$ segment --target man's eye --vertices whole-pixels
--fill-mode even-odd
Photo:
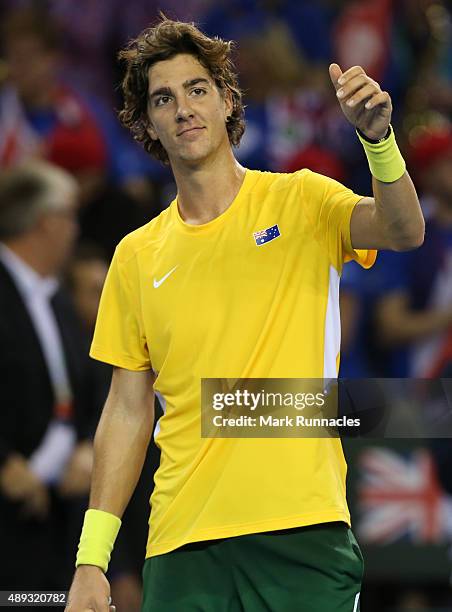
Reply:
[[[164,105],[167,104],[170,99],[170,96],[159,96],[161,97],[157,98],[155,105],[158,106]]]
[[[193,93],[197,96],[201,95],[207,92],[206,91],[206,90],[202,88],[194,88],[191,93]]]

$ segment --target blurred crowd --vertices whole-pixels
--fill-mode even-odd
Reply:
[[[452,12],[446,0],[169,0],[108,0],[0,0],[0,386],[3,414],[0,429],[0,541],[7,552],[0,562],[0,588],[67,588],[89,487],[94,431],[109,387],[110,368],[86,358],[100,293],[115,246],[124,235],[150,220],[169,204],[175,188],[168,168],[149,158],[120,125],[115,116],[121,105],[119,85],[123,71],[115,56],[128,40],[155,20],[161,8],[168,17],[196,21],[206,33],[236,41],[236,65],[246,104],[246,133],[235,155],[244,166],[287,173],[305,167],[339,180],[362,195],[371,195],[371,181],[366,159],[352,127],[344,120],[327,73],[332,60],[345,69],[358,63],[392,95],[394,129],[420,196],[427,223],[425,244],[409,253],[380,253],[374,268],[366,272],[353,263],[345,265],[341,293],[342,340],[341,377],[447,377],[452,370]],[[140,582],[152,472],[159,458],[152,446],[111,565],[111,579],[118,610],[139,610]],[[401,592],[399,610],[423,610],[434,604],[427,593]]]

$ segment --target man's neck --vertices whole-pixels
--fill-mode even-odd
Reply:
[[[42,277],[45,278],[53,275],[53,271],[49,269],[43,253],[42,245],[34,244],[32,239],[22,239],[20,238],[15,240],[7,241],[4,244],[18,257],[34,270],[38,274]]]
[[[198,167],[176,166],[172,167],[177,186],[178,194],[178,204],[180,215],[185,222],[192,225],[198,225],[207,223],[222,214],[231,204],[237,195],[243,182],[246,170],[236,160],[231,151],[226,158],[213,160]]]

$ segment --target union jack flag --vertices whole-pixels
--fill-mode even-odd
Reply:
[[[426,449],[416,449],[406,456],[387,448],[374,447],[365,450],[360,456],[359,465],[362,474],[358,484],[358,509],[360,513],[357,530],[362,541],[370,543],[387,544],[406,538],[417,543],[433,543],[450,540],[452,528],[450,519],[452,507],[452,498],[444,493],[438,482],[432,457]]]

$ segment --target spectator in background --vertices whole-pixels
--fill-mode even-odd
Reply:
[[[423,205],[427,213],[425,241],[420,250],[404,253],[382,253],[377,264],[389,279],[390,289],[380,298],[377,306],[378,334],[387,348],[391,348],[391,376],[435,377],[444,369],[446,356],[451,354],[452,336],[452,130],[448,128],[440,131],[427,132],[417,138],[412,147],[411,160],[423,198]]]
[[[406,94],[407,103],[404,113],[405,120],[411,128],[421,123],[425,123],[425,115],[431,116],[436,111],[445,116],[450,115],[452,111],[452,39],[451,35],[452,19],[450,8],[450,2],[443,0],[403,0],[403,26],[405,37],[405,69],[401,75],[404,85],[410,86]],[[407,84],[407,75],[412,75]]]
[[[90,416],[92,388],[85,342],[78,320],[66,293],[60,288],[57,277],[67,262],[77,234],[76,211],[77,186],[74,180],[65,172],[46,163],[36,162],[5,172],[0,177],[0,381],[2,412],[0,424],[0,540],[2,544],[3,561],[0,565],[0,584],[6,589],[61,589],[72,572],[69,550],[75,550],[80,518],[78,508],[85,504],[90,479],[91,467],[91,443],[86,441],[86,424]]]
[[[77,250],[72,258],[70,266],[68,270],[68,281],[74,302],[80,318],[90,338],[94,330],[96,320],[99,301],[103,286],[108,270],[108,259],[102,249],[94,244],[82,244]]]
[[[117,243],[129,232],[152,219],[160,210],[158,202],[159,198],[159,189],[150,186],[150,191],[143,198],[147,201],[140,202],[134,197],[110,183],[106,183],[100,192],[79,210],[80,242],[89,242],[97,245],[104,251],[108,260],[112,257]]]
[[[0,167],[12,167],[32,157],[42,157],[74,174],[82,187],[83,199],[88,200],[102,182],[107,166],[107,149],[104,137],[92,113],[79,94],[62,81],[60,74],[62,62],[60,32],[41,10],[25,9],[9,14],[2,25],[2,39],[9,80],[0,93]]]
[[[144,153],[129,138],[116,122],[112,111],[91,95],[82,94],[72,87],[70,73],[64,73],[63,35],[47,12],[33,7],[11,12],[5,19],[2,28],[2,37],[8,76],[8,80],[0,93],[0,168],[13,167],[24,160],[35,157],[44,158],[72,173],[79,183],[81,207],[79,217],[82,238],[99,242],[109,255],[113,254],[114,247],[124,235],[146,222],[156,214],[158,193],[145,173],[151,172],[151,166]]]

